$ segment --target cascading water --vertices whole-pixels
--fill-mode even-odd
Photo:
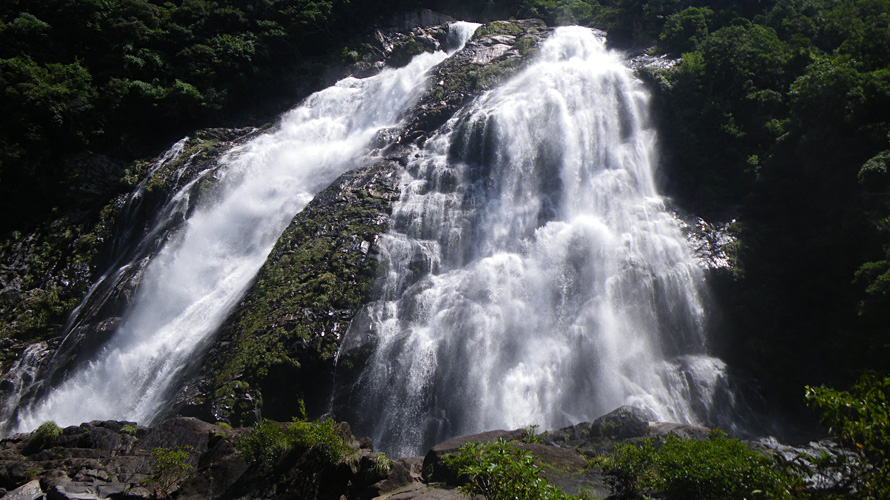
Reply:
[[[394,209],[391,228],[379,243],[386,270],[380,298],[365,309],[367,331],[351,330],[343,351],[371,342],[374,349],[354,390],[358,432],[368,432],[383,449],[395,456],[412,456],[438,441],[456,435],[537,424],[546,429],[592,419],[625,403],[645,407],[662,420],[697,423],[724,381],[722,362],[705,356],[703,273],[655,187],[656,136],[647,119],[648,94],[616,55],[590,30],[575,27],[558,29],[542,47],[536,62],[508,82],[483,96],[430,139],[408,167],[401,199]]]
[[[78,369],[30,406],[18,409],[18,430],[29,430],[50,418],[62,426],[97,419],[117,418],[149,423],[162,409],[183,367],[217,328],[242,295],[289,221],[321,190],[343,172],[360,164],[370,141],[379,130],[396,125],[403,112],[420,97],[425,87],[427,70],[448,57],[444,52],[417,55],[405,68],[384,71],[366,79],[347,78],[311,97],[284,116],[276,130],[228,153],[216,173],[218,184],[147,267],[136,297],[114,335],[93,360]],[[450,34],[461,47],[476,29],[476,24],[454,23]]]

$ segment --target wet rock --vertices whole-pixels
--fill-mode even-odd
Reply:
[[[490,89],[522,68],[536,52],[538,46],[551,32],[541,20],[498,21],[481,26],[464,48],[436,67],[430,78],[431,87],[412,110],[397,143],[401,145],[421,142],[454,115],[456,111],[486,90]]]
[[[663,436],[667,434],[673,434],[684,439],[692,439],[700,441],[706,441],[712,432],[712,429],[706,427],[686,424],[682,424],[661,422],[653,422],[649,424],[650,433],[654,436]]]
[[[623,406],[603,416],[596,419],[591,426],[590,430],[590,434],[605,438],[616,439],[626,439],[647,436],[649,433],[649,421],[653,419],[651,412],[638,408],[630,406]]]
[[[379,500],[485,500],[481,495],[469,496],[453,487],[433,486],[417,483],[412,484],[395,491],[380,496]]]
[[[44,493],[40,486],[40,482],[35,479],[5,494],[2,498],[5,500],[38,500],[44,497]]]
[[[46,500],[102,500],[121,496],[125,492],[126,486],[120,483],[98,483],[84,482],[61,480],[46,491]]]
[[[692,247],[695,255],[706,268],[713,270],[729,270],[733,268],[732,247],[737,239],[733,233],[732,226],[737,221],[733,220],[723,223],[710,223],[701,218],[697,217],[682,221],[681,228]]]
[[[172,412],[246,426],[262,416],[285,421],[300,413],[303,400],[310,415],[318,415],[327,410],[334,371],[333,359],[342,338],[359,308],[366,299],[376,274],[375,243],[378,235],[387,228],[391,203],[398,198],[401,166],[397,159],[387,159],[346,173],[317,195],[305,209],[295,217],[279,239],[243,300],[208,348],[206,360],[193,380],[187,381]],[[266,352],[265,359],[252,353],[259,345]]]
[[[466,436],[457,437],[443,442],[436,445],[428,451],[423,460],[423,479],[427,482],[456,482],[456,474],[446,467],[443,461],[445,457],[458,451],[460,447],[469,442],[489,442],[501,439],[508,441],[521,439],[524,429],[510,431],[497,430]]]

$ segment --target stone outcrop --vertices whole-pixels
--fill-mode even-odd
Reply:
[[[552,32],[542,21],[532,19],[519,21],[497,21],[481,26],[462,50],[435,68],[430,80],[432,86],[410,113],[405,125],[396,138],[396,145],[420,143],[449,119],[462,107],[485,91],[494,87],[520,70],[537,51],[538,44]]]
[[[284,420],[300,413],[303,399],[310,405],[328,395],[333,369],[333,356],[357,309],[366,299],[376,273],[375,242],[378,234],[386,228],[390,203],[399,196],[399,162],[392,160],[384,160],[346,173],[318,195],[286,228],[241,304],[222,328],[209,350],[196,382],[183,390],[179,412],[238,425],[248,425],[260,418],[259,408],[263,407],[265,415]]]

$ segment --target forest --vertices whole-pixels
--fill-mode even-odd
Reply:
[[[579,24],[604,30],[613,47],[680,59],[671,69],[645,69],[642,75],[652,91],[663,155],[660,173],[663,191],[680,213],[728,223],[734,237],[732,270],[713,275],[712,349],[744,377],[776,415],[805,416],[804,385],[850,386],[865,369],[890,374],[890,15],[890,0],[487,0],[325,0],[8,0],[0,6],[0,233],[7,240],[70,210],[97,211],[107,200],[82,195],[84,157],[103,157],[117,165],[156,154],[164,145],[199,127],[263,124],[293,104],[294,95],[321,86],[320,72],[308,76],[306,64],[349,64],[371,24],[405,9],[427,8],[470,19],[539,18],[551,25]],[[123,182],[125,169],[114,169],[108,182]]]

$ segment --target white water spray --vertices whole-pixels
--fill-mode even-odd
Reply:
[[[590,30],[560,27],[543,45],[537,61],[510,81],[482,97],[429,140],[404,177],[403,195],[394,210],[392,228],[379,245],[387,270],[380,300],[366,308],[369,331],[350,331],[344,350],[369,342],[375,347],[355,390],[359,432],[367,432],[392,456],[411,456],[444,438],[499,428],[516,428],[532,424],[553,428],[592,419],[625,403],[645,407],[662,420],[694,423],[723,378],[722,363],[704,355],[703,273],[653,184],[657,140],[648,120],[649,96],[627,68]]]
[[[189,359],[216,330],[248,286],[289,221],[320,191],[346,170],[359,166],[370,141],[379,130],[396,125],[401,116],[423,93],[427,70],[448,57],[444,52],[418,55],[408,66],[364,79],[347,78],[307,99],[303,104],[286,114],[275,131],[259,137],[227,154],[217,174],[217,185],[181,229],[149,264],[136,298],[110,342],[101,351],[96,359],[77,371],[30,408],[19,410],[19,431],[31,430],[45,420],[53,420],[62,426],[97,419],[124,419],[147,423],[163,409],[167,394]],[[461,47],[478,25],[456,22],[451,28]]]

